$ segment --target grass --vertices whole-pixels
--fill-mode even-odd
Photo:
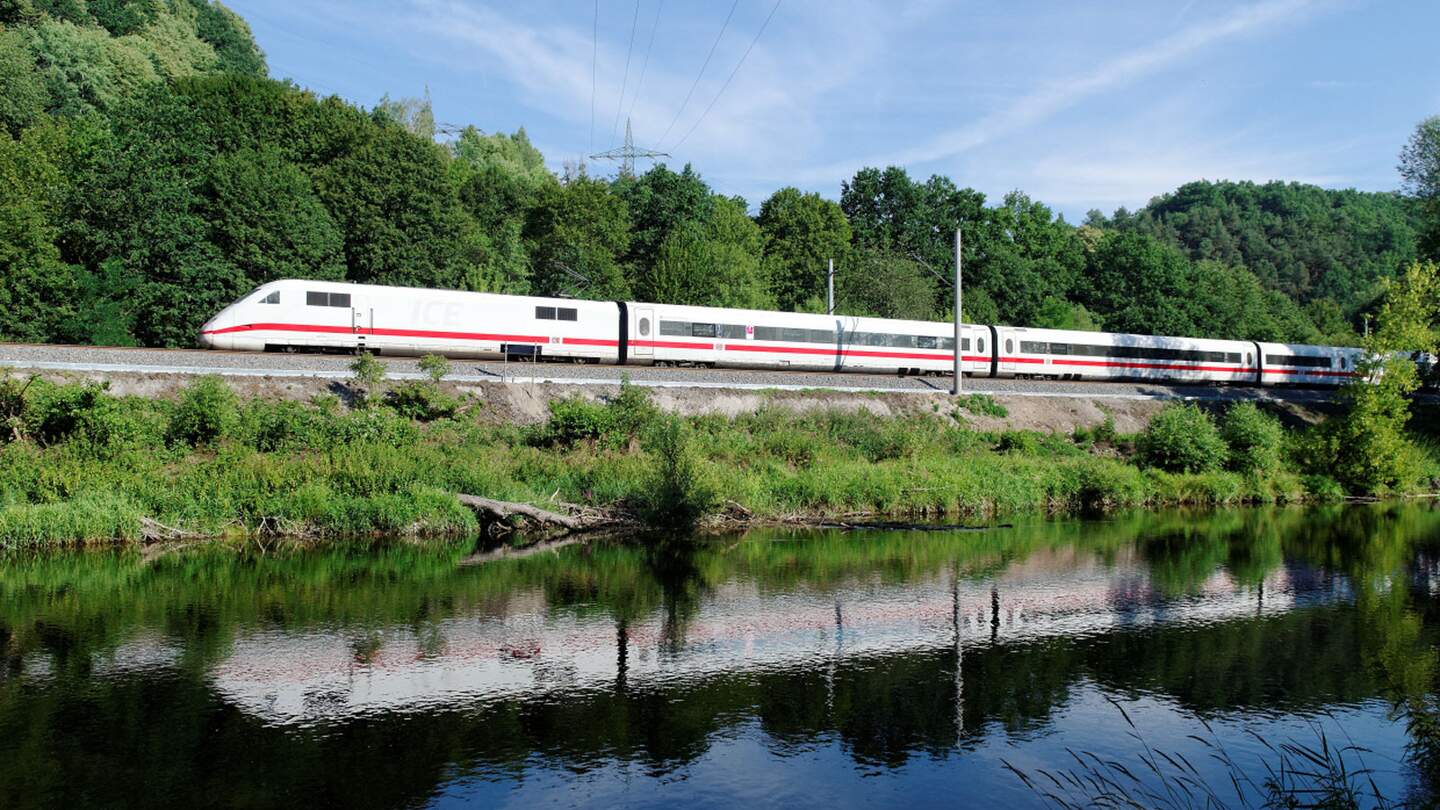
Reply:
[[[1107,698],[1124,717],[1138,751],[1129,763],[1090,752],[1066,749],[1075,766],[1062,769],[1036,768],[1028,772],[1002,759],[1003,766],[1047,804],[1062,808],[1100,807],[1181,809],[1234,807],[1253,808],[1387,808],[1399,806],[1383,796],[1363,758],[1370,752],[1346,738],[1344,745],[1332,742],[1329,731],[1317,722],[1312,724],[1313,741],[1288,740],[1273,742],[1250,730],[1246,732],[1263,746],[1266,758],[1248,769],[1228,751],[1208,722],[1200,720],[1208,736],[1190,735],[1186,738],[1198,744],[1205,759],[1219,763],[1224,779],[1218,784],[1205,776],[1181,750],[1166,751],[1152,746],[1120,703]],[[1336,730],[1344,736],[1344,729],[1336,723]]]
[[[1342,496],[1334,481],[1287,467],[1262,474],[1215,469],[1204,472],[1170,472],[1138,466],[1131,437],[1115,437],[1113,423],[1071,435],[1015,431],[993,434],[973,431],[957,420],[938,415],[882,417],[865,412],[796,412],[774,405],[734,418],[708,416],[680,419],[661,415],[642,390],[628,385],[608,401],[553,401],[550,420],[532,427],[486,424],[476,405],[451,402],[438,411],[414,404],[440,401],[435,390],[407,390],[406,396],[375,396],[351,410],[329,396],[308,403],[236,399],[201,379],[176,402],[113,396],[102,388],[33,383],[23,389],[23,408],[8,417],[12,432],[0,440],[0,547],[136,541],[143,536],[143,518],[205,536],[272,534],[324,537],[382,533],[454,535],[476,530],[475,518],[454,499],[456,492],[541,504],[558,501],[624,510],[656,525],[692,522],[730,503],[759,519],[820,519],[859,514],[980,519],[1018,513],[1083,513],[1122,508],[1288,502]],[[1433,442],[1425,445],[1437,475],[1440,456]]]

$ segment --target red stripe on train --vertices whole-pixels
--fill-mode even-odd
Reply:
[[[850,357],[869,357],[938,360],[953,362],[953,354],[930,354],[899,352],[888,352],[848,349],[822,348],[805,347],[806,348],[731,343],[724,346],[726,351],[735,351],[816,355]],[[962,359],[968,362],[989,362],[990,357],[966,356]]]

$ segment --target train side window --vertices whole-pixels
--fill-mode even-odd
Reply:
[[[937,347],[937,339],[932,336],[917,336],[916,341],[916,348],[929,349],[933,349]]]
[[[280,291],[273,291],[256,303],[267,304],[280,304]]]
[[[1013,354],[1013,339],[1007,339],[1005,343],[1005,350],[1006,354]]]
[[[716,325],[712,323],[692,323],[691,328],[691,337],[701,337],[712,338],[716,337]]]
[[[535,315],[536,319],[549,320],[556,320],[556,307],[538,306],[535,309]]]
[[[329,306],[329,297],[327,293],[314,291],[307,291],[306,296],[306,303],[310,306]]]
[[[986,342],[984,338],[979,338],[977,342],[977,348],[978,352],[983,353],[986,351]]]
[[[651,326],[649,318],[641,318],[638,325],[638,329],[641,336],[648,336],[650,333]]]
[[[1253,353],[1247,352],[1246,357],[1246,365],[1253,365]]]
[[[578,321],[578,314],[576,309],[572,308],[559,308],[557,311],[557,319],[563,321]]]
[[[351,295],[348,293],[329,293],[329,306],[334,307],[338,307],[349,308],[351,304]]]

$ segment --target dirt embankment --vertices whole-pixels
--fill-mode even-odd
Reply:
[[[714,414],[732,417],[769,407],[801,412],[820,410],[866,411],[882,416],[936,414],[960,418],[977,430],[991,431],[1025,429],[1046,432],[1069,432],[1076,428],[1094,426],[1112,417],[1119,433],[1142,431],[1152,416],[1166,405],[1166,401],[1141,399],[1026,396],[995,394],[992,399],[1006,410],[1006,416],[982,415],[957,406],[957,400],[944,393],[862,393],[816,390],[794,391],[658,387],[649,389],[654,402],[663,410],[689,416]],[[477,410],[483,419],[497,423],[531,424],[545,420],[550,400],[575,396],[597,399],[615,396],[618,385],[538,383],[533,385],[494,383],[463,384],[441,383],[449,392],[484,404]],[[228,377],[225,382],[241,396],[304,401],[327,395],[348,399],[352,393],[343,381],[285,377]],[[106,381],[114,394],[173,399],[194,377],[179,375],[109,372],[101,373],[45,372],[39,376],[55,382],[85,380]],[[1289,423],[1314,422],[1326,412],[1324,406],[1272,400],[1266,405]],[[1202,403],[1202,407],[1224,407],[1218,403]]]

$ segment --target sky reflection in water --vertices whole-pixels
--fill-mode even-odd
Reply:
[[[1135,764],[1138,743],[1113,699],[1125,707],[1148,743],[1186,755],[1217,786],[1229,778],[1190,734],[1216,740],[1259,781],[1264,739],[1314,741],[1318,728],[1372,749],[1364,758],[1385,791],[1398,797],[1413,787],[1402,761],[1406,730],[1388,715],[1401,684],[1432,681],[1422,649],[1432,644],[1440,512],[1422,505],[1128,516],[1095,523],[1028,523],[1012,529],[960,534],[758,534],[649,548],[607,543],[481,565],[466,565],[469,547],[357,546],[273,552],[224,549],[10,558],[0,578],[0,806],[36,807],[68,802],[131,806],[337,804],[359,807],[563,804],[717,807],[743,802],[804,806],[1030,804],[1039,798],[1002,767],[1065,768],[1068,747]],[[1385,650],[1413,649],[1398,665]]]

